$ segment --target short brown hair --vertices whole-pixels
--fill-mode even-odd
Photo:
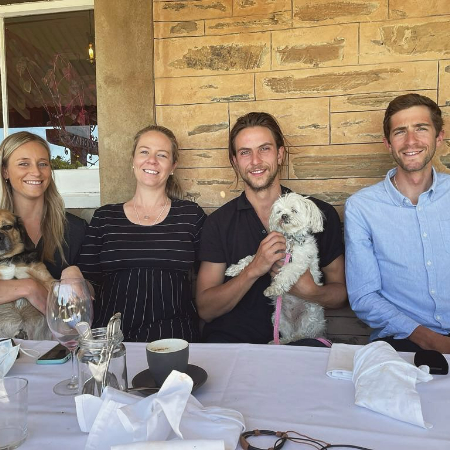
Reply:
[[[429,109],[432,122],[436,131],[436,138],[441,131],[443,126],[443,122],[441,110],[435,102],[429,98],[415,93],[411,93],[403,95],[397,97],[390,102],[386,110],[383,123],[384,135],[388,142],[390,142],[390,135],[391,127],[390,120],[393,115],[400,111],[416,106],[425,106]]]
[[[150,125],[138,131],[134,137],[132,156],[134,157],[135,153],[139,140],[141,136],[148,132],[155,131],[159,132],[163,134],[169,139],[171,143],[172,155],[173,164],[177,163],[179,158],[179,145],[177,140],[173,132],[169,129],[163,126],[157,125]],[[183,192],[180,184],[176,174],[169,175],[166,185],[166,195],[171,199],[183,199]]]
[[[273,116],[264,112],[251,112],[243,116],[239,117],[230,132],[229,139],[229,160],[238,177],[238,173],[234,165],[233,158],[236,157],[236,152],[235,141],[239,132],[247,128],[260,126],[261,127],[268,128],[272,134],[276,144],[277,150],[281,147],[285,147],[285,151],[282,163],[280,167],[284,164],[287,153],[287,141],[282,132],[279,124]]]

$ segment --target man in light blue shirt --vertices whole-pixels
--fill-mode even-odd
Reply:
[[[397,350],[416,351],[421,348],[438,350],[443,353],[450,353],[450,250],[450,175],[435,172],[431,161],[437,147],[442,143],[444,135],[441,111],[433,100],[417,94],[407,94],[396,98],[388,106],[384,120],[384,142],[398,166],[389,171],[384,181],[361,190],[347,200],[345,212],[346,272],[348,294],[351,306],[359,318],[373,328],[371,339],[381,338],[392,344]]]

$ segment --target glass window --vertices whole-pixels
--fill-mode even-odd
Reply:
[[[42,136],[51,144],[53,164],[56,169],[59,165],[90,166],[98,164],[96,83],[95,75],[94,14],[93,10],[10,18],[5,19],[5,34],[7,77],[9,134],[21,130],[28,130]]]

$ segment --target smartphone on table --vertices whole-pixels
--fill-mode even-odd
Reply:
[[[70,357],[70,352],[66,347],[61,344],[58,344],[40,357],[36,361],[37,364],[62,364],[69,360],[71,356]]]

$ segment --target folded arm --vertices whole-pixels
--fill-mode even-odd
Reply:
[[[248,291],[259,277],[268,273],[275,261],[279,260],[285,249],[285,239],[280,233],[272,232],[262,241],[253,260],[248,266],[244,268],[240,274],[224,283],[226,267],[226,263],[216,263],[204,261],[201,264],[197,279],[197,290],[196,299],[198,312],[200,317],[207,322],[209,322],[225,314],[233,309]]]
[[[290,293],[295,296],[314,303],[317,303],[326,308],[339,308],[345,306],[347,299],[347,295],[345,279],[344,260],[344,256],[342,254],[328,265],[322,268],[323,278],[323,285],[320,286],[315,283],[309,270],[306,271],[298,280],[291,289]]]
[[[348,201],[345,210],[345,233],[346,255],[345,268],[349,300],[351,307],[359,318],[372,328],[380,330],[379,337],[393,336],[399,339],[406,339],[420,325],[400,310],[380,293],[382,288],[381,276],[377,259],[374,251],[372,234],[364,219],[355,206]]]
[[[0,304],[12,302],[24,297],[36,308],[42,313],[45,314],[48,291],[41,283],[33,279],[29,278],[25,279],[0,280]]]

